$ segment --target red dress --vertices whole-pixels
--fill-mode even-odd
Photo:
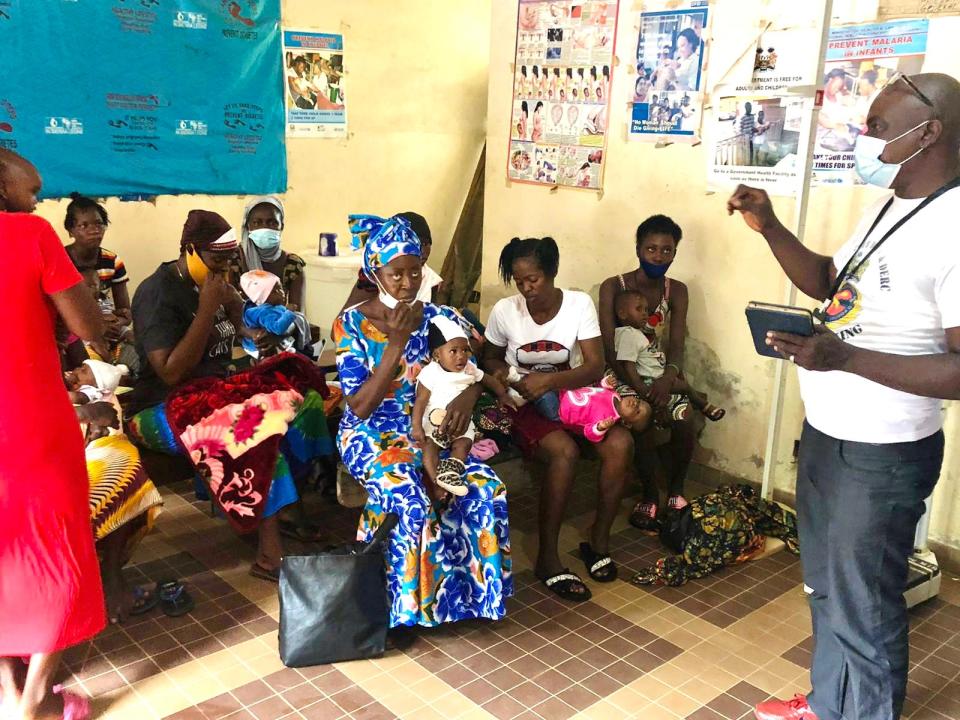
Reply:
[[[5,394],[0,404],[0,656],[18,656],[59,651],[95,635],[105,626],[105,607],[88,506],[88,484],[82,435],[63,382],[54,332],[54,307],[48,297],[82,282],[50,224],[37,216],[0,212],[0,246],[8,250],[3,285],[6,350],[0,354],[0,374]]]

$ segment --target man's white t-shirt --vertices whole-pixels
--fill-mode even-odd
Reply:
[[[498,301],[492,310],[486,328],[485,339],[494,345],[506,348],[506,362],[517,369],[521,374],[531,372],[558,372],[579,366],[583,362],[577,342],[601,337],[596,308],[590,296],[580,291],[563,290],[562,304],[555,317],[541,325],[536,323],[530,315],[523,297],[518,294]]]
[[[879,352],[912,356],[947,352],[945,329],[960,326],[960,243],[955,232],[960,222],[960,189],[953,189],[921,210],[896,231],[839,290],[825,312],[828,328],[850,345]],[[895,390],[855,375],[838,371],[822,373],[797,369],[808,422],[818,430],[837,439],[878,444],[915,441],[939,431],[943,424],[942,401]],[[895,199],[850,267],[851,271],[892,226],[920,204],[922,199]],[[850,240],[833,257],[839,274],[854,253],[890,196],[881,199],[867,210]]]

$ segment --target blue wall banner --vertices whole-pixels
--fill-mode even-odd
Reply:
[[[279,0],[0,0],[0,44],[4,49],[4,70],[0,90],[0,145],[24,155],[38,167],[44,179],[43,198],[62,197],[76,190],[92,196],[116,196],[196,193],[223,194],[256,194],[285,191],[287,183],[281,55]]]

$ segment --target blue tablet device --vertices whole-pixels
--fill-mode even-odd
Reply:
[[[811,336],[814,331],[814,320],[812,312],[803,308],[756,302],[750,302],[745,310],[750,330],[757,353],[772,358],[783,359],[781,355],[770,346],[766,345],[766,337],[768,332],[781,332],[804,336]]]

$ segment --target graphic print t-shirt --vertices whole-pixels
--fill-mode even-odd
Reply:
[[[162,402],[171,389],[155,373],[147,357],[151,351],[174,348],[186,334],[199,307],[199,293],[194,285],[180,277],[174,262],[163,264],[139,286],[132,302],[132,311],[137,350],[141,361],[142,375],[131,400],[138,410]],[[204,356],[192,374],[192,378],[225,376],[237,330],[220,307],[209,336]]]
[[[536,323],[530,315],[523,297],[519,294],[498,301],[491,312],[484,337],[495,346],[506,348],[506,362],[510,365],[516,367],[521,374],[532,372],[557,372],[579,366],[582,362],[577,342],[601,337],[597,312],[590,295],[579,291],[564,290],[561,306],[555,317],[541,325]]]
[[[960,247],[954,231],[960,221],[960,189],[954,189],[932,202],[898,229],[839,289],[824,310],[828,328],[850,345],[880,352],[909,356],[942,353],[947,351],[945,329],[960,326]],[[809,423],[819,430],[837,439],[873,443],[909,442],[927,437],[943,427],[942,401],[898,391],[845,372],[816,373],[799,369],[799,381]],[[852,272],[859,262],[895,223],[919,205],[923,200],[894,198],[890,207],[848,269]],[[866,210],[852,237],[833,258],[838,272],[843,269],[888,200],[888,195]]]

